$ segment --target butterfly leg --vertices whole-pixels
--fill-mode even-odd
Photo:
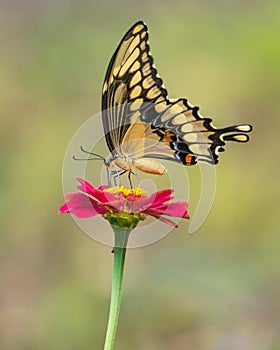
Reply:
[[[117,186],[117,179],[119,176],[119,172],[118,171],[114,171],[113,173],[112,171],[112,175],[114,186]],[[110,187],[112,184],[110,180],[110,182]]]
[[[107,176],[107,182],[109,187],[111,187],[111,184],[110,171],[108,167],[106,168]]]
[[[138,175],[135,173],[131,170],[130,169],[128,176],[128,178],[131,190],[133,187],[131,177],[132,174],[136,176]]]
[[[133,188],[132,183],[131,177],[132,171],[129,171],[128,178],[130,185],[131,190]]]
[[[127,172],[126,170],[125,170],[120,173],[120,172],[116,170],[114,173],[113,179],[115,186],[120,186],[120,181],[119,179],[119,183],[117,184],[117,180],[115,179],[119,178],[120,179],[120,176]]]

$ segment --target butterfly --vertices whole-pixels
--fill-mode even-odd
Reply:
[[[224,151],[224,147],[227,141],[233,141],[243,143],[249,141],[247,133],[252,130],[252,126],[247,124],[230,126],[223,128],[217,128],[212,125],[212,119],[203,117],[199,113],[199,107],[191,105],[186,98],[170,99],[162,80],[158,74],[153,62],[148,41],[148,28],[144,22],[139,21],[130,28],[121,41],[110,61],[103,86],[102,99],[102,120],[107,144],[111,154],[110,158],[104,162],[107,167],[117,169],[118,174],[127,173],[131,184],[130,177],[134,169],[153,174],[162,175],[168,170],[155,159],[161,159],[170,160],[188,166],[194,165],[199,162],[206,162],[210,164],[217,164],[220,151]]]

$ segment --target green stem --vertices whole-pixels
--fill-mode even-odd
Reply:
[[[113,273],[112,278],[112,284],[111,299],[109,315],[104,350],[113,350],[114,348],[115,341],[118,322],[120,307],[123,276],[124,267],[126,251],[127,243],[128,239],[131,229],[128,229],[115,226],[112,226],[115,233],[114,261]]]

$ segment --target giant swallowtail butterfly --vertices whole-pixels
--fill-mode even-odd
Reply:
[[[227,141],[234,141],[243,143],[249,140],[247,133],[253,129],[247,124],[231,126],[223,128],[217,128],[212,125],[212,119],[203,117],[198,113],[199,107],[191,105],[186,98],[170,99],[153,63],[148,42],[148,27],[140,20],[130,28],[121,41],[109,63],[103,87],[102,104],[102,118],[107,144],[111,153],[111,158],[104,163],[109,167],[114,167],[119,173],[124,172],[132,173],[134,168],[147,173],[162,175],[167,171],[155,158],[171,160],[187,166],[193,165],[199,162],[206,162],[212,164],[218,163],[219,152],[224,151],[224,146]]]

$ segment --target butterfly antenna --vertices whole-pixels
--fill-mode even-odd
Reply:
[[[73,159],[76,160],[80,161],[95,160],[103,160],[101,161],[105,162],[105,158],[102,156],[98,154],[90,152],[84,149],[83,146],[80,146],[81,151],[87,154],[89,154],[95,156],[95,158],[78,158],[75,156],[73,156]]]
[[[83,146],[80,146],[81,151],[87,154],[89,154],[97,157],[103,160],[104,162],[105,160],[106,159],[102,156],[98,154],[90,152],[84,149]]]
[[[78,158],[74,156],[71,157],[75,160],[81,161],[96,160],[103,160],[100,158]]]

